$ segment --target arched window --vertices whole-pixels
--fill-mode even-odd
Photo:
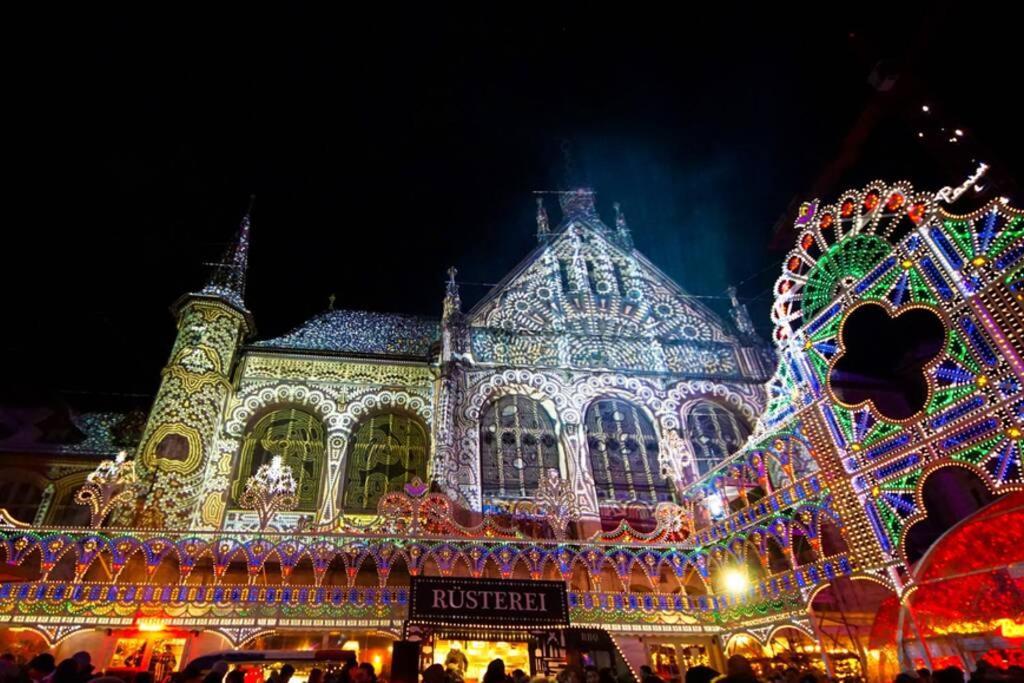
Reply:
[[[746,424],[731,411],[712,401],[701,400],[692,406],[687,416],[686,427],[686,435],[692,447],[696,462],[697,476],[703,476],[724,459],[738,450],[745,442],[750,433]]]
[[[85,481],[85,474],[80,475],[72,475],[58,483],[57,490],[46,516],[46,523],[67,526],[88,526],[90,522],[90,506],[76,503],[73,498]]]
[[[23,522],[33,523],[43,498],[43,490],[30,475],[23,475],[16,471],[7,470],[0,482],[0,508],[5,508],[13,518]]]
[[[258,420],[244,438],[238,472],[232,488],[232,495],[236,502],[241,496],[247,480],[258,471],[259,467],[278,455],[282,457],[283,464],[290,466],[298,487],[299,502],[296,509],[300,511],[315,511],[318,505],[319,491],[324,466],[325,438],[323,425],[316,416],[298,409],[281,409],[270,413]]]
[[[379,498],[386,493],[401,490],[404,485],[417,477],[425,481],[429,446],[429,438],[425,427],[419,419],[396,413],[383,413],[368,418],[361,423],[353,438],[347,462],[343,507],[347,513],[376,513]]]
[[[510,395],[499,398],[488,407],[482,416],[480,425],[482,494],[486,496],[509,498],[523,498],[532,495],[536,490],[543,472],[551,468],[559,469],[558,442],[553,421],[543,406],[537,401],[522,395]]]
[[[652,423],[644,412],[633,404],[623,400],[610,398],[596,401],[588,408],[585,419],[587,441],[597,497],[599,501],[637,501],[649,503],[671,500],[670,482],[662,475],[659,460],[659,445]]]

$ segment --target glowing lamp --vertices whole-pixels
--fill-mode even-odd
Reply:
[[[746,574],[736,569],[728,569],[723,576],[726,591],[733,594],[737,594],[745,592],[749,588],[749,583]]]

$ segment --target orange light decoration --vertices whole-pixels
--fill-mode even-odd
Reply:
[[[136,621],[136,627],[141,632],[161,632],[165,630],[167,626],[165,621],[163,619],[156,617],[139,617]]]

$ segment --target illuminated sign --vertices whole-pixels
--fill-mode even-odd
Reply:
[[[506,627],[567,626],[569,622],[567,595],[565,583],[558,581],[530,581],[429,577],[416,576],[411,578],[409,622],[454,626],[501,626]]]

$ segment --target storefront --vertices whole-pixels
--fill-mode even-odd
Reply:
[[[560,581],[533,581],[424,577],[412,577],[406,638],[418,644],[418,667],[420,671],[433,664],[440,664],[452,676],[468,683],[480,683],[489,664],[496,659],[502,660],[509,675],[518,668],[529,675],[539,674],[554,676],[568,665],[606,667],[622,674],[630,670],[611,637],[603,630],[573,628],[570,623],[566,584]]]

